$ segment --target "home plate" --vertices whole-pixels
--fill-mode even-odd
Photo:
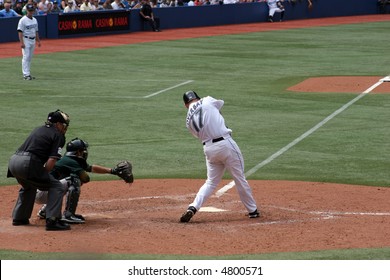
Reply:
[[[226,210],[213,207],[201,207],[199,211],[202,212],[223,212],[228,210]]]

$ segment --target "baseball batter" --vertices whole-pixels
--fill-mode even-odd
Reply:
[[[267,0],[267,3],[269,7],[269,21],[272,22],[274,21],[273,17],[276,12],[281,13],[280,21],[283,21],[284,13],[285,10],[283,5],[282,4],[282,0]]]
[[[234,180],[239,195],[242,202],[249,213],[249,218],[256,218],[260,216],[256,203],[253,197],[251,188],[246,179],[244,173],[244,162],[242,154],[238,146],[231,136],[232,130],[226,127],[224,119],[220,112],[225,101],[215,99],[209,96],[201,98],[193,91],[188,91],[183,96],[183,100],[188,110],[186,121],[186,126],[191,133],[203,144],[204,153],[206,158],[207,174],[207,180],[199,190],[194,200],[189,206],[187,210],[180,218],[180,222],[188,222],[201,207],[206,200],[210,197],[221,180],[226,169],[230,173]]]
[[[23,58],[22,59],[22,68],[23,76],[24,80],[31,80],[35,78],[31,76],[30,70],[31,63],[36,43],[36,41],[39,47],[41,46],[38,30],[38,24],[37,20],[33,16],[35,9],[34,4],[27,4],[26,9],[28,13],[19,20],[17,29],[18,33],[19,40],[21,44]]]

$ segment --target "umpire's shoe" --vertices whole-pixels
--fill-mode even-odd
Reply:
[[[17,226],[28,225],[30,224],[28,219],[19,220],[15,220],[15,218],[12,223],[13,226]]]
[[[49,231],[58,231],[69,230],[71,229],[70,225],[65,222],[64,222],[57,218],[47,218],[46,221],[46,230]]]
[[[181,216],[180,221],[182,223],[186,223],[190,221],[193,216],[194,216],[197,211],[195,207],[191,206],[190,206],[185,213]]]

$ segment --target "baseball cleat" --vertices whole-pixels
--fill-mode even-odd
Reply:
[[[66,223],[73,224],[81,224],[85,223],[85,219],[81,215],[77,215],[82,217],[80,218],[79,218],[74,215],[67,216],[63,215],[65,216],[62,216],[61,221]]]
[[[30,75],[27,76],[23,76],[25,77],[22,79],[27,80],[32,80],[36,78]]]
[[[181,216],[180,221],[181,223],[185,223],[189,222],[194,215],[195,215],[196,211],[197,211],[195,207],[191,206],[190,206],[185,213]]]
[[[44,204],[40,209],[37,214],[37,216],[41,219],[46,219],[46,204]]]
[[[85,221],[85,218],[80,214],[74,214],[73,216],[84,221]]]
[[[260,214],[257,209],[256,210],[250,213],[248,213],[248,217],[251,218],[256,218],[260,217]]]

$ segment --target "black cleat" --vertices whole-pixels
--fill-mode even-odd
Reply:
[[[30,75],[27,76],[24,76],[23,79],[26,80],[32,80],[36,78]]]
[[[194,216],[197,211],[195,207],[191,206],[190,206],[185,213],[181,216],[180,221],[182,223],[186,223],[190,221],[193,216]]]
[[[85,223],[85,220],[83,216],[79,215],[63,215],[61,219],[61,221],[66,223],[73,224],[81,224]],[[77,217],[78,216],[80,217]]]
[[[41,219],[46,219],[46,204],[44,204],[40,209],[37,214],[37,216]]]
[[[256,210],[250,213],[248,213],[248,217],[251,218],[256,218],[260,217],[260,214],[258,210],[256,208]]]

